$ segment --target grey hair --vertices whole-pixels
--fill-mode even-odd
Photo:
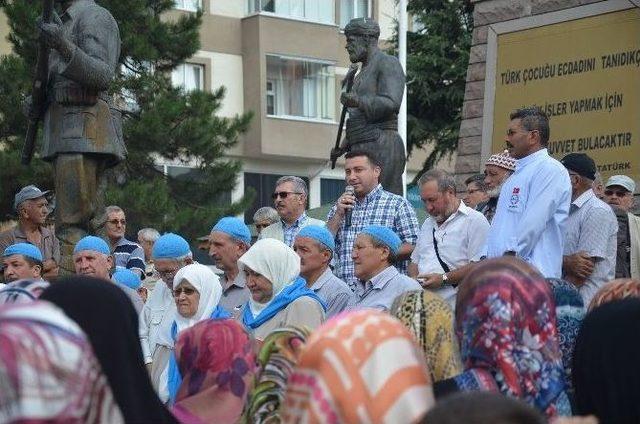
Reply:
[[[116,213],[120,212],[124,213],[124,211],[121,207],[114,205],[110,205],[105,208],[103,217],[102,222],[105,223],[108,219],[108,215],[112,213]]]
[[[144,228],[140,230],[137,232],[139,238],[147,241],[154,242],[160,237],[160,234],[156,229],[152,228]]]
[[[433,169],[423,174],[418,181],[418,186],[420,187],[430,181],[436,181],[440,192],[444,192],[450,189],[456,194],[456,186],[454,177],[446,171],[437,169]]]
[[[267,220],[272,224],[278,222],[280,218],[277,212],[274,208],[267,206],[259,208],[254,214],[253,219],[254,223],[258,221]]]
[[[592,181],[597,184],[603,184],[602,174],[601,176],[600,172],[596,172],[595,175],[595,179]]]
[[[304,193],[306,197],[308,194],[307,186],[304,180],[299,177],[295,176],[283,176],[276,181],[276,187],[287,182],[290,182],[294,184],[294,189],[298,192]]]
[[[372,243],[372,246],[376,248],[385,248],[389,251],[389,255],[387,260],[390,265],[393,265],[396,261],[397,260],[396,255],[392,252],[390,247],[386,244],[367,234],[367,235],[370,239]]]
[[[480,191],[486,192],[487,191],[487,187],[485,183],[484,184],[485,175],[483,174],[475,174],[465,180],[465,185],[468,185],[472,183],[476,185]]]

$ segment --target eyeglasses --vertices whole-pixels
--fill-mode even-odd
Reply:
[[[519,132],[525,133],[534,132],[540,132],[537,130],[525,130],[521,131],[512,129],[508,129],[506,132],[507,137],[508,136],[512,136],[518,133]]]
[[[193,295],[194,294],[196,290],[192,288],[186,288],[182,287],[182,288],[175,289],[173,292],[174,297],[178,297],[183,293],[187,296]]]
[[[123,226],[127,225],[126,224],[126,220],[124,219],[119,220],[117,219],[111,219],[113,220],[108,220],[107,222],[113,225],[116,225],[120,224]]]
[[[614,196],[621,198],[625,197],[628,193],[631,193],[629,191],[621,190],[605,190],[604,193],[607,196]]]
[[[157,274],[162,278],[167,277],[173,276],[178,270],[178,268],[176,268],[174,269],[162,271],[156,269]]]
[[[291,194],[295,194],[299,195],[303,193],[297,192],[290,192],[282,191],[280,192],[274,192],[271,196],[273,200],[275,200],[279,197],[283,199],[285,199]]]
[[[263,229],[269,226],[271,224],[266,223],[264,224],[255,224],[255,227],[258,229]]]

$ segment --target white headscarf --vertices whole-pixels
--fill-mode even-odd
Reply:
[[[272,283],[273,295],[271,299],[265,303],[259,303],[250,298],[249,303],[252,314],[256,316],[285,288],[294,283],[300,272],[300,257],[289,247],[279,240],[267,238],[259,240],[244,254],[238,259],[238,265],[242,272],[245,266],[262,275]]]
[[[173,289],[175,290],[183,280],[187,280],[198,292],[200,296],[197,311],[191,318],[185,318],[176,311],[175,318],[177,326],[177,333],[196,324],[198,322],[209,318],[218,305],[222,295],[222,288],[218,277],[209,267],[199,264],[190,264],[180,269],[176,274],[173,281]]]

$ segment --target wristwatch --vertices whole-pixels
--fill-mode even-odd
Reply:
[[[443,285],[448,284],[453,287],[457,287],[457,283],[455,283],[449,280],[447,273],[443,273],[445,274],[442,274],[442,279]]]

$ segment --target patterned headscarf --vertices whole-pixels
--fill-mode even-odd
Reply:
[[[114,400],[111,389],[88,340],[80,328],[59,309],[50,303],[36,301],[31,303],[8,306],[0,310],[0,422],[113,423],[124,423],[122,415]]]
[[[240,323],[226,318],[225,320],[204,320],[183,331],[178,338],[175,349],[178,366],[183,379],[177,394],[176,401],[173,411],[181,423],[203,422],[208,423],[235,423],[240,419],[255,371],[255,356],[250,338]]]
[[[483,369],[493,375],[502,394],[522,399],[549,416],[570,414],[570,407],[565,391],[565,377],[557,335],[555,305],[550,287],[536,270],[521,260],[511,256],[483,261],[462,283],[457,297],[456,314],[456,331],[460,341],[461,357],[465,369]]]
[[[312,334],[302,353],[297,367],[289,379],[283,411],[283,422],[288,423],[308,422],[337,423],[403,423],[418,422],[435,403],[428,369],[422,352],[402,323],[390,315],[374,310],[361,310],[336,316]]]
[[[6,284],[0,291],[0,304],[7,304],[16,303],[18,304],[31,302],[37,299],[44,290],[49,287],[49,283],[43,280],[22,279]]]
[[[397,318],[409,329],[417,343],[422,349],[425,354],[431,373],[431,377],[434,382],[440,381],[461,374],[463,369],[460,358],[458,346],[453,327],[453,314],[448,304],[437,295],[427,290],[405,292],[395,300],[391,309],[391,314]]]
[[[619,300],[632,297],[636,298],[640,298],[640,281],[631,279],[616,279],[602,286],[594,296],[589,305],[588,312],[605,303],[615,300]]]
[[[583,299],[579,292],[573,284],[561,279],[548,278],[547,281],[552,289],[555,300],[556,308],[556,319],[557,325],[559,346],[562,353],[563,364],[565,369],[567,388],[571,393],[571,371],[573,351],[581,323],[585,315],[585,311]]]
[[[280,408],[283,400],[288,379],[298,361],[302,347],[304,346],[309,335],[309,329],[289,327],[275,330],[268,335],[261,348],[258,357],[258,364],[261,369],[254,388],[250,395],[245,422],[258,423],[280,422]]]

